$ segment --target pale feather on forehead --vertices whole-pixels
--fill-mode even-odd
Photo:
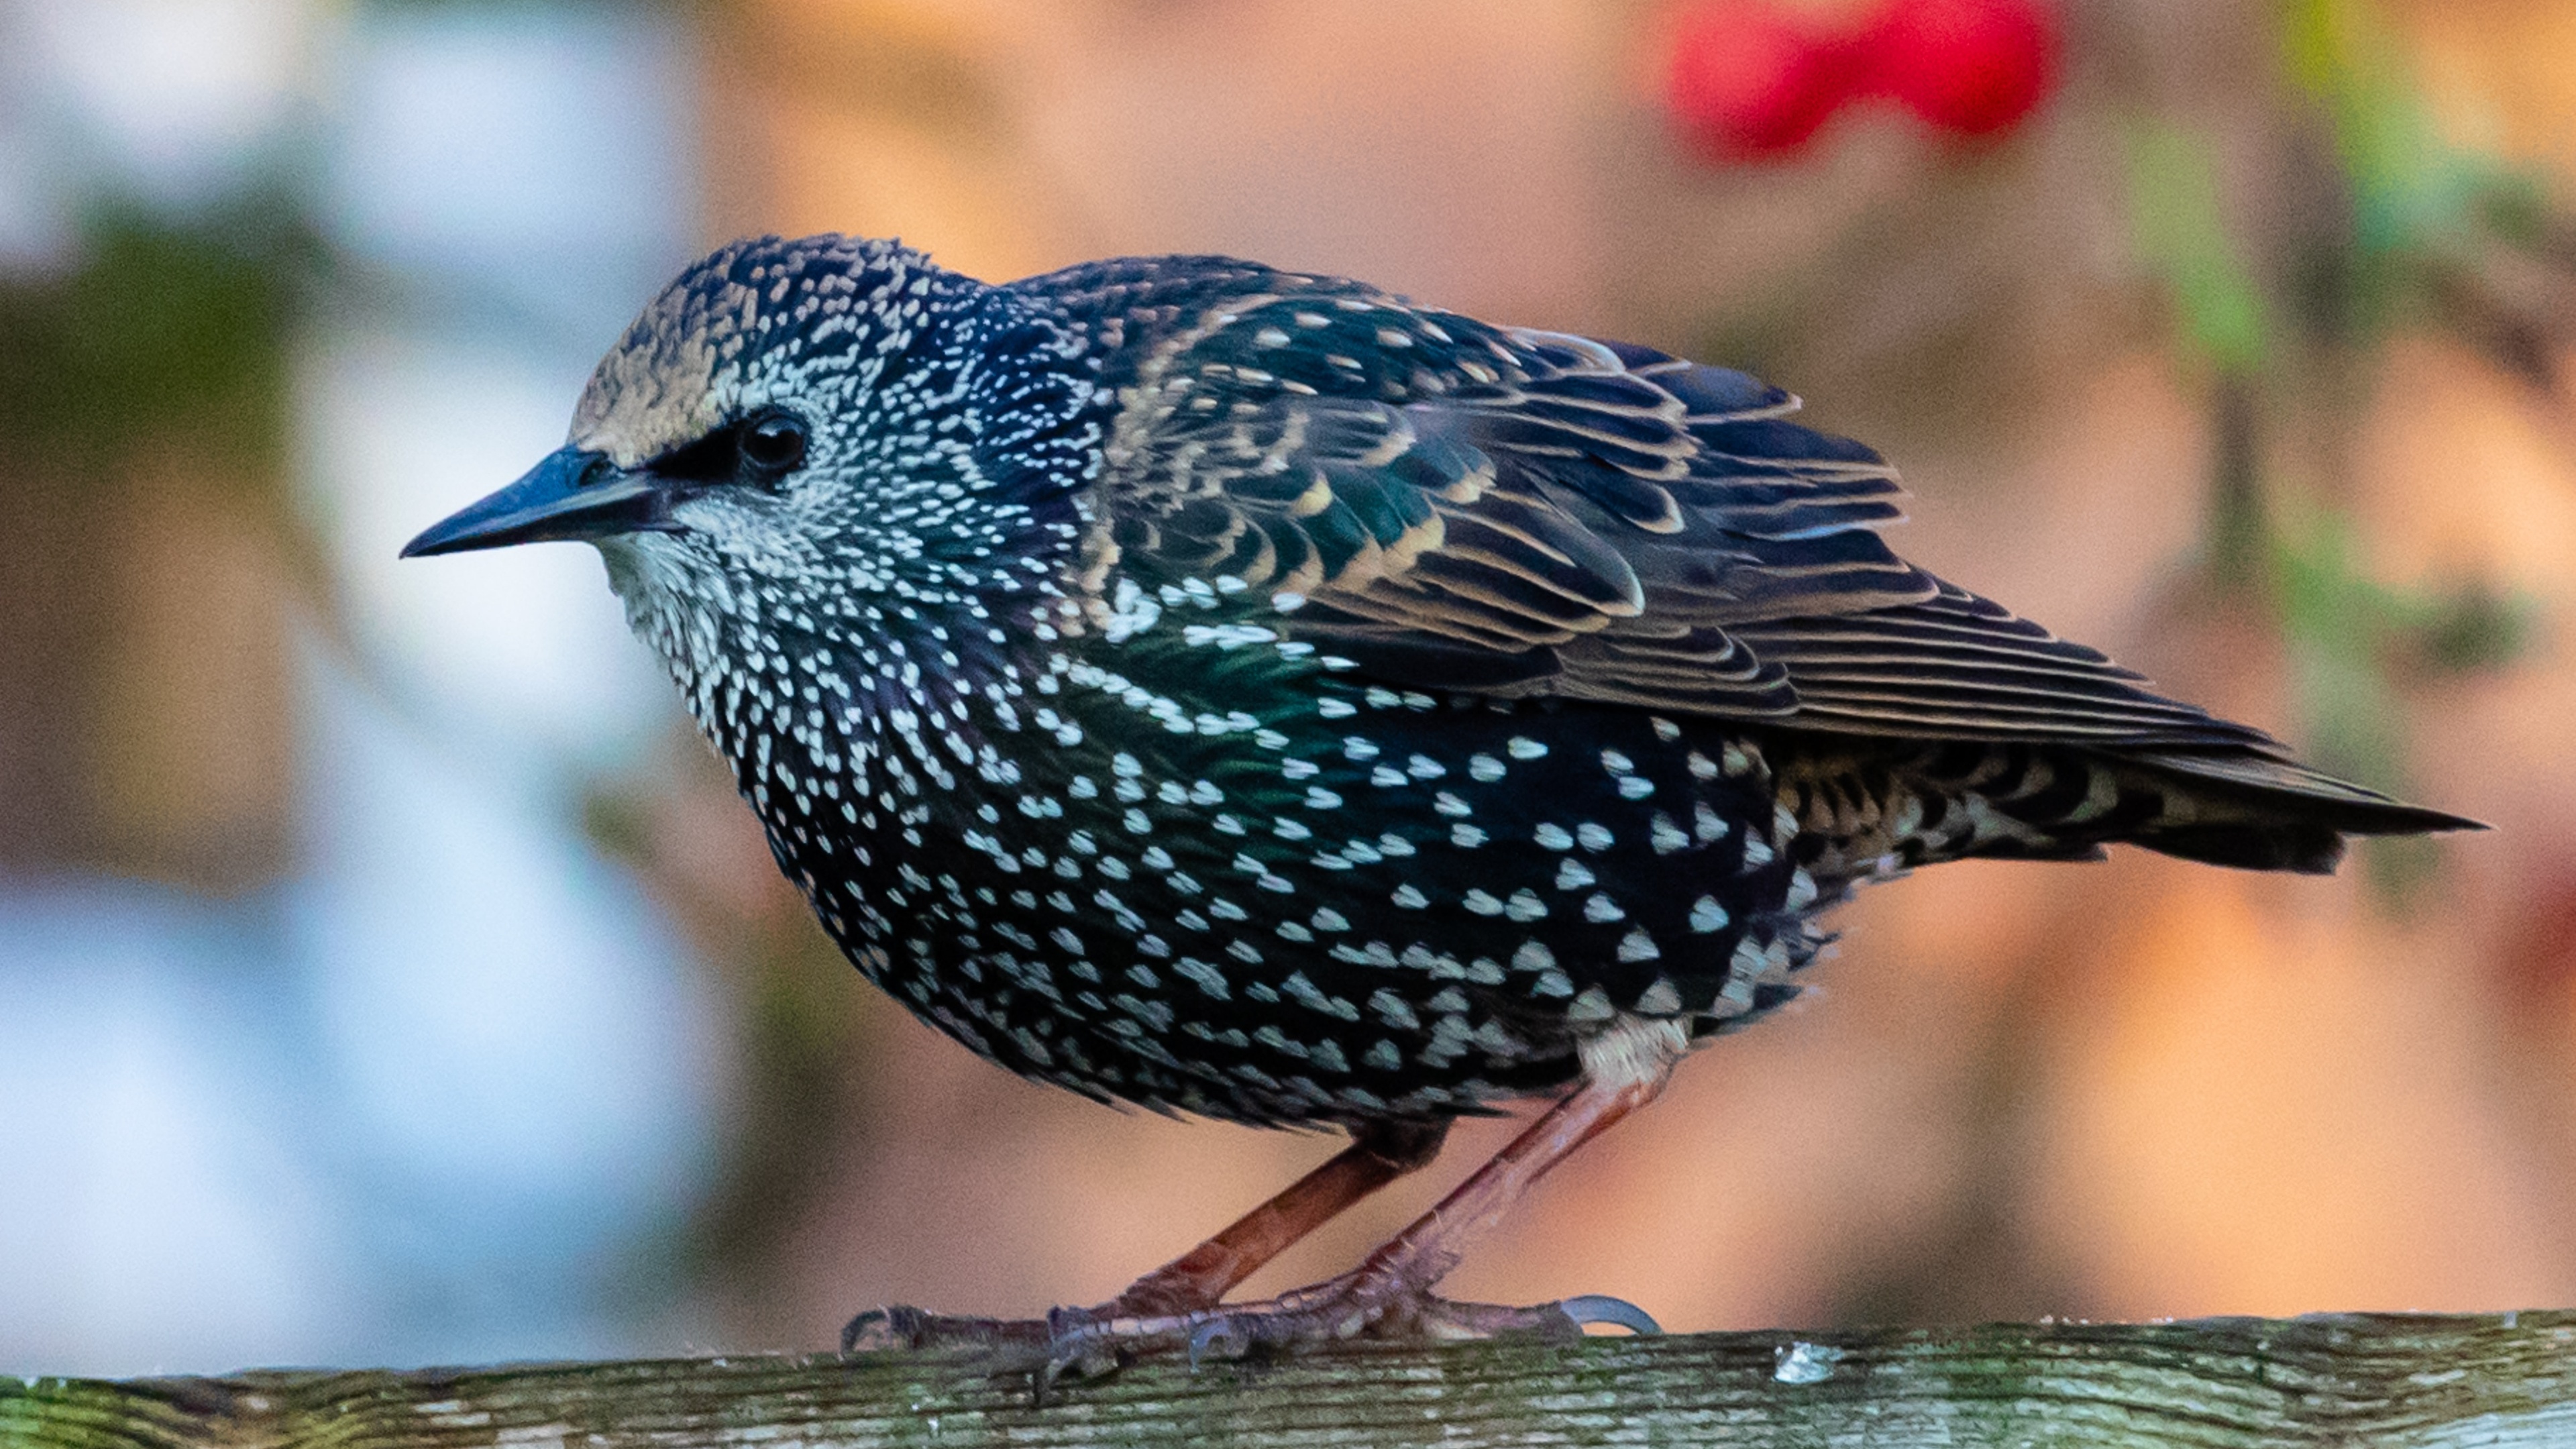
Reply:
[[[825,234],[793,240],[767,236],[728,244],[694,264],[654,299],[597,367],[577,406],[568,438],[571,445],[603,454],[620,467],[633,467],[698,438],[729,421],[743,405],[761,353],[771,348],[780,327],[809,335],[816,314],[846,313],[879,294],[904,291],[908,279],[929,267],[926,258],[898,243]]]

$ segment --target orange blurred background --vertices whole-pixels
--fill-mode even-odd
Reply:
[[[1661,1104],[1584,1152],[1449,1287],[1511,1303],[1606,1292],[1643,1304],[1670,1329],[2576,1304],[2576,660],[2564,646],[2576,585],[2576,7],[2559,0],[2089,0],[2063,6],[2064,72],[2045,105],[2010,135],[1961,146],[1880,107],[1845,113],[1795,156],[1715,165],[1678,140],[1657,86],[1676,8],[1643,0],[714,0],[671,12],[700,202],[695,243],[764,231],[891,234],[988,280],[1119,253],[1211,251],[1360,277],[1449,310],[1644,343],[1762,372],[1903,469],[1916,503],[1895,544],[1922,564],[2391,790],[2497,827],[2423,848],[2363,851],[2333,879],[2243,876],[2124,850],[2100,866],[1964,863],[1864,893],[1804,1001],[1691,1060]],[[606,1336],[505,1340],[510,1350],[819,1348],[854,1311],[890,1302],[1000,1315],[1103,1299],[1333,1152],[1336,1140],[1111,1111],[1007,1076],[912,1019],[843,964],[806,917],[719,769],[669,702],[617,706],[637,749],[570,770],[565,815],[685,941],[715,1027],[706,1161],[615,1247]],[[295,869],[288,643],[224,679],[168,785],[98,790],[62,818],[112,820],[114,800],[211,801],[196,817],[77,831],[18,870],[93,870],[222,895]],[[157,626],[100,623],[79,638],[160,640],[145,650],[58,646],[135,684],[96,719],[162,718],[161,700],[201,700],[207,641],[294,614],[363,659],[371,600],[305,543],[316,525],[248,511],[234,553],[177,551],[233,612],[131,596]],[[2534,243],[2433,223],[2374,253],[2365,101],[2421,122],[2422,174],[2513,178],[2552,205]],[[1438,1165],[1353,1212],[1248,1285],[1256,1293],[1335,1273],[1427,1204],[1514,1128],[1465,1122]],[[2194,340],[2190,286],[2204,262],[2251,289],[2268,318],[2259,357]],[[20,695],[0,694],[0,758],[71,729]],[[2220,238],[2160,242],[2161,208],[2199,205]],[[2261,522],[2253,544],[2228,533],[2228,479],[2249,480]],[[2302,71],[2297,42],[2323,34],[2355,70]],[[252,839],[189,853],[200,816]],[[46,1341],[0,1338],[0,1355],[48,1367]],[[481,1351],[431,1334],[423,1355]],[[473,585],[405,575],[420,594]]]

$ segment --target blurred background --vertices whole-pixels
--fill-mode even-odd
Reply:
[[[1514,0],[712,0],[664,6],[363,0],[0,0],[0,1114],[0,1371],[104,1374],[825,1346],[852,1311],[890,1301],[1002,1314],[1100,1300],[1330,1153],[1332,1140],[1114,1112],[1016,1081],[910,1020],[831,951],[622,620],[589,550],[563,546],[396,565],[400,542],[555,446],[589,366],[660,282],[709,243],[756,231],[890,233],[993,280],[1115,253],[1207,250],[1351,275],[1487,318],[1629,339],[1763,372],[1899,463],[1917,496],[1908,554],[2364,780],[2496,824],[2495,834],[2369,848],[2333,880],[2239,876],[2127,852],[2104,866],[1960,865],[1866,895],[1808,1002],[1695,1058],[1661,1105],[1578,1158],[1451,1287],[1508,1302],[1613,1292],[1680,1328],[2576,1304],[2576,416],[2576,5],[2563,0]],[[1444,1159],[1255,1279],[1253,1292],[1337,1272],[1511,1131],[1466,1123]]]

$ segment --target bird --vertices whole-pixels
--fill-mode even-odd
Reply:
[[[2221,867],[2330,872],[2349,838],[2476,827],[2309,768],[2272,735],[2156,693],[2144,678],[1900,557],[1885,540],[1905,495],[1880,453],[1794,422],[1798,399],[1749,375],[1624,342],[1481,321],[1350,280],[1211,255],[1119,258],[990,285],[895,241],[825,235],[738,240],[697,261],[648,304],[589,379],[564,444],[516,482],[420,533],[406,557],[558,539],[594,544],[633,630],[665,667],[823,928],[861,972],[926,1022],[1002,1068],[1100,1101],[1264,1127],[1341,1130],[1349,1145],[1301,1180],[1103,1305],[1008,1321],[888,1309],[854,1319],[843,1349],[959,1337],[1034,1345],[1048,1372],[1092,1373],[1159,1346],[1233,1356],[1359,1335],[1443,1338],[1655,1325],[1638,1306],[1587,1295],[1529,1307],[1448,1301],[1436,1284],[1548,1170],[1654,1098],[1692,1050],[1781,1009],[1828,938],[1821,919],[1862,885],[1961,858],[2087,861],[2115,842]],[[1225,1295],[1324,1220],[1434,1158],[1455,1119],[1542,1100],[1530,1125],[1437,1206],[1340,1277],[1250,1304]]]

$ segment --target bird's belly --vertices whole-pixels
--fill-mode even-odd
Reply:
[[[1580,707],[1461,708],[1380,690],[1326,728],[1179,735],[1020,753],[1009,784],[963,776],[897,793],[869,830],[834,815],[765,810],[783,862],[854,962],[916,1013],[995,1062],[1086,1094],[1259,1123],[1445,1116],[1572,1079],[1577,1041],[1624,1013],[1686,1018],[1700,1031],[1742,1021],[1785,1001],[1815,942],[1805,923],[1826,902],[1792,857],[1794,831],[1758,745],[1717,731],[1685,729],[1629,711]]]

